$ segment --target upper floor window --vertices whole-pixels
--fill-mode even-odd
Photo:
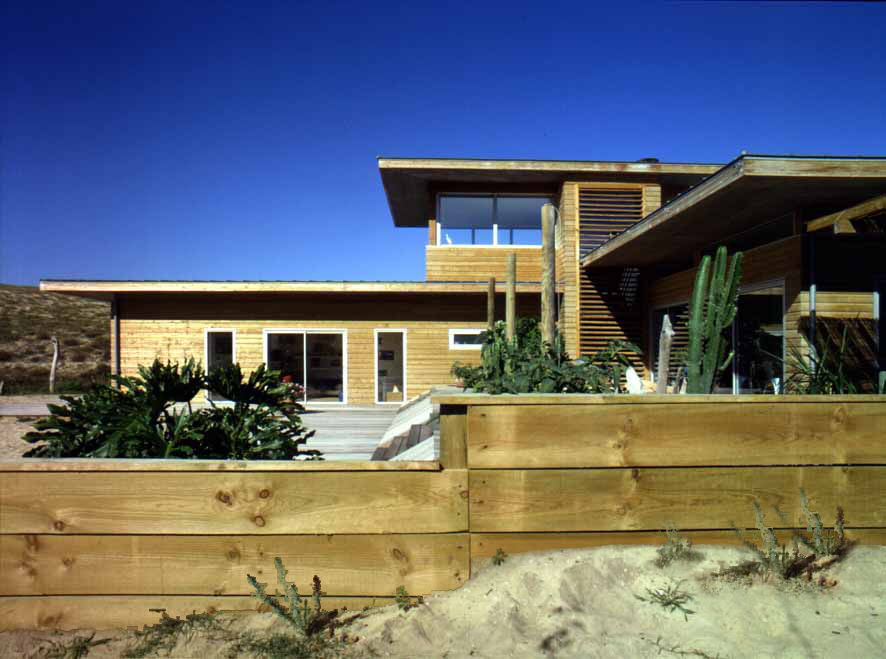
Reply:
[[[544,204],[553,202],[551,196],[529,195],[475,194],[441,194],[438,198],[438,218],[440,234],[438,245],[477,245],[494,246],[527,245],[534,246],[541,245],[541,209]]]

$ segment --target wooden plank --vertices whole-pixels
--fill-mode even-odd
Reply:
[[[90,473],[95,472],[352,472],[395,471],[439,471],[441,467],[438,461],[412,461],[393,463],[381,463],[369,461],[235,461],[140,459],[63,458],[48,460],[34,458],[0,460],[0,472],[59,472],[66,471]]]
[[[436,394],[432,396],[432,401],[437,404],[459,406],[542,405],[570,405],[623,406],[627,408],[638,405],[682,405],[686,404],[707,405],[715,403],[722,406],[751,404],[806,403],[813,404],[828,403],[870,403],[886,405],[886,400],[883,396],[874,394],[844,395],[794,395],[782,397],[751,394],[731,395],[715,394],[703,395],[659,396],[647,394],[642,395],[562,394],[507,394],[459,393],[457,394]]]
[[[276,582],[274,557],[280,557],[289,571],[288,579],[303,593],[310,593],[313,575],[321,576],[324,591],[332,596],[371,595],[395,596],[397,587],[402,585],[413,595],[458,588],[469,576],[469,540],[467,534],[402,534],[398,535],[266,536],[0,535],[0,595],[184,595],[188,594],[249,595],[252,591],[246,580],[249,573],[264,581]]]
[[[82,473],[78,472],[46,473],[11,472],[0,478],[0,533],[191,534],[225,534],[439,533],[467,531],[466,471],[449,469],[443,472],[228,473]]]
[[[463,406],[441,405],[440,420],[440,461],[444,469],[464,469],[467,465],[467,417],[466,410]],[[436,397],[431,400],[436,401]]]
[[[813,510],[819,512],[825,525],[832,525],[837,505],[844,507],[847,525],[854,527],[886,527],[886,467],[821,467],[618,469],[470,470],[470,516],[472,532],[532,532],[621,531],[662,529],[669,522],[682,529],[727,529],[731,520],[741,527],[754,527],[752,501],[758,501],[772,526],[779,525],[771,506],[776,505],[792,520],[799,519],[798,488],[804,488]]]
[[[666,537],[663,531],[649,532],[632,532],[541,533],[471,533],[471,560],[475,561],[490,558],[500,548],[508,554],[515,554],[538,551],[549,551],[607,546],[634,545],[665,545]],[[731,531],[680,531],[680,535],[691,540],[693,545],[703,545],[734,546],[740,544],[736,534]],[[849,541],[855,540],[864,545],[886,545],[886,528],[864,529],[847,529],[844,533]],[[780,543],[784,544],[792,539],[792,532],[788,530],[776,530],[776,535]],[[747,530],[746,537],[754,543],[758,540],[758,533],[755,528]]]
[[[15,630],[90,629],[101,630],[152,625],[159,621],[160,614],[149,609],[166,609],[168,615],[182,618],[194,612],[241,611],[250,612],[267,610],[253,597],[237,596],[164,596],[81,596],[31,597],[0,597],[0,632]],[[376,597],[337,597],[322,599],[324,609],[346,608],[351,611],[358,611],[366,607],[384,606],[395,603],[392,598]]]
[[[858,403],[830,400],[812,404],[792,401],[792,397],[769,397],[767,401],[727,404],[723,402],[625,406],[525,405],[468,407],[468,462],[471,468],[537,468],[567,467],[676,466],[886,464],[886,401]]]

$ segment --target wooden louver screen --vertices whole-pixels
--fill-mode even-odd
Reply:
[[[643,188],[598,188],[579,188],[579,241],[580,259],[611,238],[627,229],[642,219],[643,207]]]
[[[579,340],[580,354],[589,355],[603,349],[613,340],[626,340],[641,345],[642,325],[639,298],[639,272],[633,268],[621,268],[601,270],[589,270],[582,268],[579,274]],[[581,258],[643,218],[643,192],[641,187],[614,187],[579,188],[579,249]],[[643,373],[641,359],[631,359],[639,373]]]

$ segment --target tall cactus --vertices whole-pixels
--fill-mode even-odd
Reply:
[[[690,307],[687,393],[707,394],[712,392],[714,384],[720,372],[729,366],[734,356],[733,350],[726,356],[727,342],[724,333],[731,325],[737,312],[737,301],[743,253],[737,252],[733,257],[727,274],[727,249],[721,246],[717,250],[714,260],[713,273],[709,287],[708,280],[712,257],[705,255],[697,271]]]

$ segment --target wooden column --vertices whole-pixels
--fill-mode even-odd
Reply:
[[[516,254],[510,253],[508,257],[506,300],[506,316],[507,338],[509,341],[513,341],[515,336],[516,308]]]
[[[555,296],[555,255],[554,242],[555,217],[556,209],[552,204],[544,204],[541,210],[542,230],[542,290],[541,294],[542,332],[542,341],[550,346],[554,344],[555,321],[556,312],[555,307],[556,303]]]
[[[438,232],[437,227],[437,223],[435,219],[429,219],[429,235],[428,246],[437,246],[437,236]]]
[[[495,277],[490,277],[488,282],[487,303],[487,327],[490,332],[494,331],[495,319],[495,286],[496,282]]]

